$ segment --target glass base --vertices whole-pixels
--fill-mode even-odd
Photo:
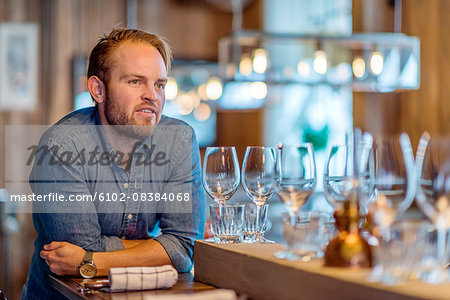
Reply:
[[[375,265],[370,274],[368,278],[367,277],[367,281],[372,282],[380,282],[382,278],[383,274],[383,269],[381,265]]]
[[[212,238],[204,239],[205,242],[213,243],[217,243],[216,242],[217,239],[214,237],[210,237]]]
[[[218,244],[229,244],[242,242],[242,238],[238,237],[239,238],[229,238],[225,239],[223,238],[213,237],[203,240],[206,242]]]
[[[438,284],[450,282],[449,281],[450,278],[449,269],[445,267],[446,268],[440,269],[436,268],[430,272],[422,272],[422,274],[420,274],[421,279],[425,282],[431,284]]]
[[[258,236],[253,236],[249,238],[247,238],[242,242],[249,243],[275,243],[275,241],[269,240],[263,237],[264,236],[256,237]]]
[[[313,253],[309,253],[301,254],[285,250],[280,250],[282,251],[275,252],[274,255],[276,258],[289,260],[294,261],[304,261],[304,262],[312,260],[312,259],[321,257],[319,253],[315,254]]]

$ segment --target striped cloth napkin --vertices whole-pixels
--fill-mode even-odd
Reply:
[[[113,292],[156,289],[167,289],[172,287],[178,280],[178,273],[171,265],[163,265],[165,266],[153,267],[138,267],[116,268],[110,268],[109,275],[110,291]]]

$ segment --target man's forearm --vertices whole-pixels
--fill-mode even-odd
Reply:
[[[109,252],[94,252],[93,260],[97,267],[97,276],[107,276],[110,268],[117,267],[151,266],[157,266],[169,264],[173,266],[172,262],[164,248],[160,243],[152,239],[147,240],[122,240],[126,249]]]

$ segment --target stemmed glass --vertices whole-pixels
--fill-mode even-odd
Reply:
[[[273,147],[253,147],[249,146],[246,150],[242,168],[242,184],[247,194],[256,205],[257,206],[256,219],[256,234],[252,239],[247,242],[252,243],[275,243],[272,241],[268,240],[262,236],[261,231],[260,224],[261,208],[265,203],[274,193],[273,186],[273,181],[275,177],[275,165],[276,161],[275,150]]]
[[[279,145],[277,149],[276,162],[275,168],[276,172],[274,183],[274,189],[277,194],[286,207],[290,216],[292,228],[296,227],[296,218],[299,210],[314,191],[316,186],[316,173],[315,162],[312,144],[308,143],[304,143],[299,146],[287,146]],[[279,258],[286,258],[293,255],[288,251],[281,251],[274,254]]]
[[[429,134],[425,131],[420,140],[416,156],[416,162],[418,177],[418,182],[417,203],[427,217],[431,219],[435,225],[437,230],[437,252],[438,263],[430,275],[426,280],[432,283],[440,283],[448,280],[448,274],[445,266],[447,263],[446,250],[446,240],[450,224],[450,136],[435,138],[431,139]]]
[[[348,145],[336,145],[331,148],[325,167],[324,176],[323,178],[324,194],[329,203],[333,206],[336,211],[342,210],[345,202],[357,186],[357,183],[354,176],[353,164],[354,160]]]
[[[240,170],[235,148],[233,147],[208,147],[206,150],[203,166],[202,175],[202,184],[206,191],[219,205],[219,212],[218,216],[221,223],[222,221],[223,212],[225,203],[227,202],[236,191],[240,182]],[[212,238],[206,240],[211,242],[222,243],[221,239]],[[215,235],[213,225],[211,221],[211,229]]]
[[[407,210],[413,201],[417,190],[415,166],[413,153],[409,137],[405,132],[400,135],[381,138],[374,144],[374,172],[371,176],[373,190],[367,190],[371,193],[369,212],[371,219],[380,228],[380,243],[378,255],[385,255],[384,247],[387,246],[390,240],[390,227],[396,218]],[[390,282],[389,274],[384,274],[380,265],[376,265],[370,279],[376,281],[381,280],[389,284]]]
[[[203,167],[202,182],[205,189],[210,196],[222,207],[236,191],[240,182],[240,174],[239,165],[236,153],[235,147],[208,147],[206,150]]]
[[[338,214],[344,210],[344,203],[348,200],[352,193],[357,192],[358,188],[364,191],[371,190],[370,173],[369,159],[373,142],[373,138],[371,134],[367,132],[361,136],[361,131],[356,128],[354,133],[355,137],[347,136],[347,141],[345,145],[336,145],[331,147],[325,166],[323,181],[324,194],[329,203],[333,206],[335,210]],[[361,206],[367,206],[362,199],[358,199]],[[361,209],[363,210],[368,209],[365,207]],[[367,214],[364,210],[363,215]]]

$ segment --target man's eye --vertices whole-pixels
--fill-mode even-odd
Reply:
[[[136,80],[130,80],[129,83],[134,85],[139,83],[139,81],[135,79]]]
[[[160,89],[164,89],[165,87],[165,85],[163,84],[157,84],[156,87]]]

